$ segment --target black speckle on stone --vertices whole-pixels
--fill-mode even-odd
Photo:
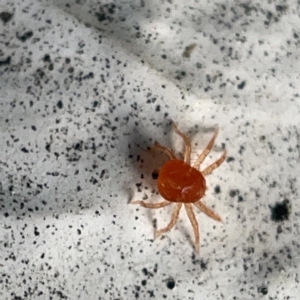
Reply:
[[[286,5],[276,5],[276,7],[275,7],[277,12],[281,12],[279,13],[284,12],[288,9],[288,6]]]
[[[164,59],[167,59],[167,55],[164,54],[160,56]]]
[[[11,61],[11,57],[10,56],[5,59],[4,60],[0,60],[0,67],[5,65],[9,65]]]
[[[242,145],[241,144],[239,151],[238,151],[240,155],[242,155],[245,149],[246,148]]]
[[[237,195],[237,191],[235,190],[230,190],[229,195],[229,196],[233,198],[234,197]]]
[[[220,193],[221,190],[219,185],[217,185],[214,190],[216,194]]]
[[[36,131],[36,126],[33,125],[31,126],[32,130]]]
[[[172,289],[175,287],[175,282],[173,278],[170,278],[168,279],[166,284],[167,288]]]
[[[238,202],[240,202],[244,201],[243,197],[239,195],[238,198]]]
[[[229,157],[225,160],[228,162],[231,162],[235,160],[233,157]]]
[[[142,280],[141,282],[142,286],[144,286],[148,283],[147,282],[146,280]]]
[[[63,107],[63,103],[60,99],[57,103],[57,107],[60,109],[64,108]]]
[[[147,293],[149,294],[150,298],[155,298],[155,296],[154,291],[150,290],[148,290]]]
[[[199,69],[203,68],[202,67],[202,64],[200,63],[196,63],[196,67]]]
[[[106,171],[105,169],[101,171],[100,178],[101,180],[103,178]]]
[[[155,169],[152,173],[152,177],[154,181],[155,180],[158,178],[159,174],[160,173],[156,170]]]
[[[239,84],[238,84],[237,88],[238,86],[238,89],[243,89],[245,87],[246,83],[247,82],[243,81]]]
[[[29,153],[29,152],[24,146],[23,148],[22,146],[21,151],[25,153]]]
[[[270,205],[271,215],[271,220],[272,220],[276,222],[280,222],[286,220],[288,220],[290,212],[289,209],[289,200],[286,199],[282,202],[277,202],[272,208]]]
[[[157,105],[155,111],[158,112],[160,111],[160,105]]]
[[[202,258],[200,261],[200,266],[202,271],[203,271],[207,270],[208,261],[205,262]]]
[[[106,14],[103,12],[96,12],[95,14],[97,18],[98,21],[101,22],[105,21],[106,19]]]
[[[81,231],[82,230],[78,229],[77,230],[78,235],[81,235]]]
[[[20,35],[16,34],[16,36],[20,41],[25,42],[25,41],[33,36],[33,32],[32,31],[28,31],[26,32],[22,35]]]
[[[186,58],[190,58],[191,54],[195,48],[196,46],[196,45],[194,42],[193,44],[186,46],[184,52],[183,51],[182,56]]]
[[[55,177],[59,176],[59,172],[56,171],[56,172],[45,173],[48,175],[51,175]]]
[[[145,276],[149,275],[148,274],[148,272],[147,268],[143,268],[142,271]]]
[[[6,211],[4,214],[5,217],[8,217],[9,215],[8,211],[7,213]]]
[[[35,236],[39,236],[40,234],[37,227],[34,227],[34,232]]]
[[[46,62],[51,62],[51,58],[49,54],[45,54],[43,59],[45,63]]]
[[[259,291],[257,292],[264,295],[268,294],[268,290],[267,286],[263,285],[259,287],[258,287],[257,291]]]
[[[6,12],[1,12],[0,14],[0,18],[3,22],[5,24],[7,23],[12,19],[13,15],[12,13]]]
[[[283,232],[282,226],[280,224],[277,228],[277,234],[279,234]]]
[[[51,150],[51,144],[49,143],[47,143],[45,147],[45,148],[49,153]]]
[[[99,182],[93,177],[91,177],[90,182],[95,185],[96,184]]]

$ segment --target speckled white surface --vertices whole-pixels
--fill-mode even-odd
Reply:
[[[0,299],[212,299],[299,299],[300,223],[299,181],[300,141],[299,59],[300,29],[300,6],[294,2],[260,1],[89,1],[0,1],[0,102],[1,108],[0,185]],[[171,130],[171,119],[193,139],[193,157],[203,149],[211,136],[213,127],[219,126],[220,131],[215,146],[205,164],[217,159],[225,146],[228,152],[228,160],[207,178],[209,188],[205,201],[223,217],[225,224],[219,224],[197,212],[201,230],[201,252],[198,256],[193,249],[193,232],[186,216],[183,212],[176,227],[163,238],[153,241],[153,222],[160,228],[170,220],[171,208],[154,211],[128,204],[129,199],[158,198],[152,174],[162,163],[162,155],[151,156],[145,150],[156,140],[180,152],[183,143]]]

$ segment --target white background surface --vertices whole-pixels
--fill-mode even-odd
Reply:
[[[1,299],[287,299],[299,299],[300,218],[299,187],[300,135],[299,128],[299,52],[300,35],[299,4],[273,1],[263,4],[258,1],[54,1],[2,1],[0,5],[0,79],[1,115],[0,174],[1,182],[0,291]],[[230,158],[207,179],[209,189],[205,201],[222,216],[225,224],[218,224],[197,211],[201,232],[201,252],[198,256],[193,249],[193,231],[184,212],[176,227],[162,238],[153,242],[153,219],[160,229],[170,220],[171,207],[155,211],[127,204],[129,200],[147,197],[157,201],[155,182],[150,175],[164,162],[161,155],[151,156],[146,151],[156,140],[180,153],[183,143],[171,130],[171,120],[192,138],[194,157],[205,147],[215,127],[220,129],[215,148],[204,163],[209,164],[221,155],[224,146]],[[282,216],[274,216],[274,207],[287,207]],[[189,57],[183,56],[186,46],[196,44]]]

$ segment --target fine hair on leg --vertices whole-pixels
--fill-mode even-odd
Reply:
[[[189,204],[185,204],[185,208],[189,219],[193,228],[195,239],[195,248],[198,253],[199,253],[200,249],[200,236],[199,232],[198,223],[196,219],[195,215],[193,211],[192,204],[188,203]]]
[[[164,146],[163,146],[157,142],[156,142],[152,148],[150,150],[151,152],[156,151],[160,151],[162,152],[169,157],[170,160],[174,160],[177,159],[174,153],[168,148]]]
[[[214,134],[207,146],[203,151],[198,157],[194,164],[193,168],[199,169],[199,168],[201,164],[210,152],[214,144],[216,138],[218,134],[218,129],[216,129]]]
[[[155,203],[148,203],[143,201],[137,200],[133,201],[131,201],[130,204],[138,204],[146,208],[153,208],[153,209],[165,207],[171,204],[172,204],[172,202],[166,201]]]
[[[218,214],[208,207],[200,200],[197,202],[193,203],[197,208],[209,217],[217,221],[222,222],[223,222],[221,218]]]
[[[223,163],[226,158],[226,150],[221,157],[215,162],[206,168],[201,172],[204,176],[211,174],[213,170],[217,168]]]
[[[178,219],[179,213],[182,206],[182,203],[177,203],[173,211],[171,219],[169,223],[165,228],[158,230],[155,231],[155,239],[162,235],[164,233],[169,231],[173,228],[176,223]]]
[[[189,138],[183,133],[179,130],[176,124],[177,123],[173,123],[173,128],[177,134],[181,136],[183,139],[185,144],[184,161],[189,164],[190,164],[191,148],[191,143]]]

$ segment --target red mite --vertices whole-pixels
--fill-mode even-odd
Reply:
[[[158,190],[162,197],[166,200],[158,203],[149,203],[142,201],[132,201],[131,204],[139,204],[144,207],[149,208],[161,208],[169,205],[175,202],[175,205],[171,220],[165,228],[159,230],[155,230],[155,239],[173,228],[177,221],[181,207],[183,204],[193,228],[195,237],[195,248],[198,253],[200,249],[200,241],[198,224],[193,209],[193,205],[195,206],[209,217],[217,221],[222,221],[221,217],[206,205],[202,199],[204,196],[207,188],[206,183],[205,176],[211,174],[213,170],[220,166],[224,161],[226,157],[226,150],[219,159],[202,171],[199,170],[201,164],[210,152],[213,146],[219,130],[216,130],[213,136],[205,149],[198,157],[192,167],[190,160],[191,152],[191,144],[190,140],[185,134],[180,131],[175,123],[173,123],[173,127],[176,133],[183,138],[185,145],[184,160],[178,159],[172,151],[168,148],[156,143],[151,150],[159,150],[168,156],[170,160],[161,167],[158,178]]]

